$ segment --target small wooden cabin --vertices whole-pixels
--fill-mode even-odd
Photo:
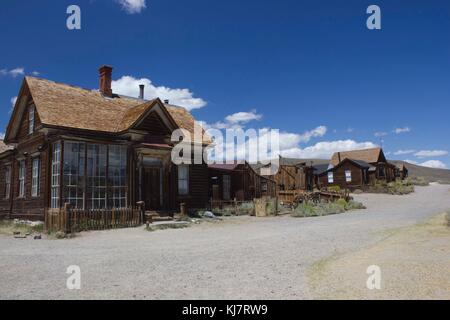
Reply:
[[[316,182],[318,189],[328,188],[329,187],[338,186],[342,189],[354,190],[362,188],[369,183],[371,171],[375,171],[375,167],[363,161],[346,158],[335,166],[330,168],[326,168],[323,166],[322,170],[318,170],[316,173]]]
[[[230,164],[212,164],[208,166],[210,186],[209,190],[210,198],[215,201],[220,200],[227,201],[235,199],[238,201],[250,201],[256,198],[260,198],[264,196],[274,197],[276,193],[275,181],[260,175],[246,162],[235,162]]]
[[[187,109],[164,103],[160,99],[144,100],[143,86],[140,97],[133,98],[112,93],[112,67],[102,66],[100,70],[100,90],[92,90],[32,77],[25,77],[22,85],[5,134],[3,152],[0,152],[0,210],[12,218],[23,218],[42,220],[46,210],[57,211],[67,203],[78,209],[104,209],[134,207],[137,202],[143,201],[147,210],[176,211],[181,203],[186,203],[188,208],[205,208],[208,204],[208,168],[206,163],[175,165],[171,160],[171,152],[174,147],[170,137],[173,131],[181,128],[192,134],[197,124]],[[201,148],[206,148],[210,142],[206,140],[192,142]]]
[[[405,164],[404,163],[400,163],[396,165],[396,177],[403,180],[407,178],[409,173],[407,168]]]
[[[348,158],[357,161],[362,161],[376,168],[377,169],[369,171],[369,183],[374,183],[380,180],[387,182],[395,181],[396,177],[396,166],[388,162],[381,148],[371,148],[373,149],[356,150],[352,151],[338,152],[334,153],[331,159],[330,163],[334,166],[336,166],[344,160]]]
[[[288,158],[280,157],[278,171],[275,175],[267,176],[276,182],[277,191],[298,190],[311,191],[314,187],[314,168],[310,165],[303,161],[296,159],[292,159]],[[262,166],[264,167],[259,168],[261,174],[267,166]]]

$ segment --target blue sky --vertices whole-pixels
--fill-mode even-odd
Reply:
[[[309,157],[324,157],[337,150],[382,144],[389,158],[408,160],[429,165],[450,168],[449,146],[450,90],[450,3],[442,1],[355,1],[301,1],[287,0],[269,1],[145,0],[35,1],[16,0],[2,2],[0,13],[0,37],[2,45],[0,52],[0,132],[4,132],[10,115],[11,101],[18,93],[23,76],[35,74],[40,77],[89,88],[98,88],[97,68],[104,63],[114,66],[114,88],[116,92],[137,95],[137,84],[143,82],[147,85],[147,96],[156,95],[189,108],[197,119],[216,127],[273,128],[282,130],[283,154],[287,156]],[[366,26],[366,8],[373,3],[381,7],[382,30],[368,30]],[[72,4],[80,5],[82,30],[67,30],[66,25],[66,8]]]

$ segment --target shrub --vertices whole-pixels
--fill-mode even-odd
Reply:
[[[352,200],[347,203],[347,204],[346,210],[355,210],[366,209],[366,208],[362,203],[355,201]]]
[[[430,184],[430,183],[426,178],[422,177],[416,177],[412,178],[408,178],[408,180],[412,185],[419,186],[429,186]]]
[[[317,216],[317,214],[314,206],[310,204],[305,202],[300,204],[295,208],[293,213],[292,214],[293,217],[304,217]]]
[[[356,189],[352,192],[355,194],[362,194],[363,192],[364,191],[360,189]]]
[[[328,186],[328,191],[333,192],[340,192],[341,190],[340,186],[330,186],[329,188]]]

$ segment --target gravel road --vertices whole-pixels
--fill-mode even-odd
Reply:
[[[141,228],[83,233],[71,240],[48,240],[14,239],[8,236],[0,236],[0,299],[301,299],[314,297],[308,287],[307,270],[318,261],[333,256],[346,254],[367,248],[384,239],[389,230],[416,224],[450,208],[450,186],[433,185],[428,187],[417,187],[414,194],[402,196],[363,194],[354,197],[366,205],[368,209],[330,216],[313,218],[292,218],[287,216],[268,218],[242,217],[229,218],[219,223],[203,223],[190,228],[149,232]],[[81,290],[68,290],[66,286],[66,268],[71,265],[78,265],[81,269]],[[402,258],[399,251],[398,259]]]

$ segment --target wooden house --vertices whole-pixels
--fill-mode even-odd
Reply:
[[[227,201],[236,199],[238,201],[250,201],[256,198],[260,198],[264,196],[268,196],[272,197],[276,195],[276,190],[275,181],[260,175],[245,161],[241,162],[237,162],[225,164],[212,164],[208,166],[210,186],[209,190],[210,198],[214,201],[220,200]]]
[[[347,189],[352,190],[362,188],[369,183],[371,172],[374,172],[377,168],[364,161],[346,158],[335,166],[328,166],[324,165],[319,168],[316,166],[316,184],[318,189],[322,189],[335,186],[338,186],[342,189]]]
[[[313,190],[314,186],[314,168],[306,162],[302,160],[280,157],[279,160],[278,172],[274,175],[266,176],[268,177],[276,182],[277,192],[281,191],[298,190],[309,191]],[[258,169],[261,174],[264,174],[265,169],[272,165],[268,165],[266,166],[260,166]]]
[[[395,165],[388,162],[381,148],[371,148],[373,149],[356,150],[352,151],[338,152],[334,153],[332,157],[330,162],[332,166],[336,166],[346,159],[350,159],[356,161],[362,161],[376,168],[374,170],[370,170],[368,179],[368,183],[374,183],[377,181],[383,181],[388,182],[395,181],[396,177],[395,173],[396,169]]]
[[[398,163],[396,166],[396,177],[403,180],[407,178],[409,173],[408,174],[408,170],[405,164],[403,163]]]
[[[171,152],[174,146],[171,140],[172,131],[180,128],[192,133],[197,125],[193,117],[186,109],[165,103],[158,99],[144,100],[144,89],[142,85],[140,97],[128,97],[112,93],[112,67],[102,66],[100,70],[100,90],[84,89],[69,85],[32,77],[25,77],[22,85],[7,128],[0,158],[0,210],[13,218],[43,219],[45,210],[57,210],[68,203],[74,208],[95,209],[132,207],[142,200],[147,210],[178,210],[180,203],[185,203],[188,208],[205,208],[208,203],[208,168],[206,163],[175,165],[171,160]],[[201,141],[192,141],[195,145],[205,149],[209,143],[206,138]]]

